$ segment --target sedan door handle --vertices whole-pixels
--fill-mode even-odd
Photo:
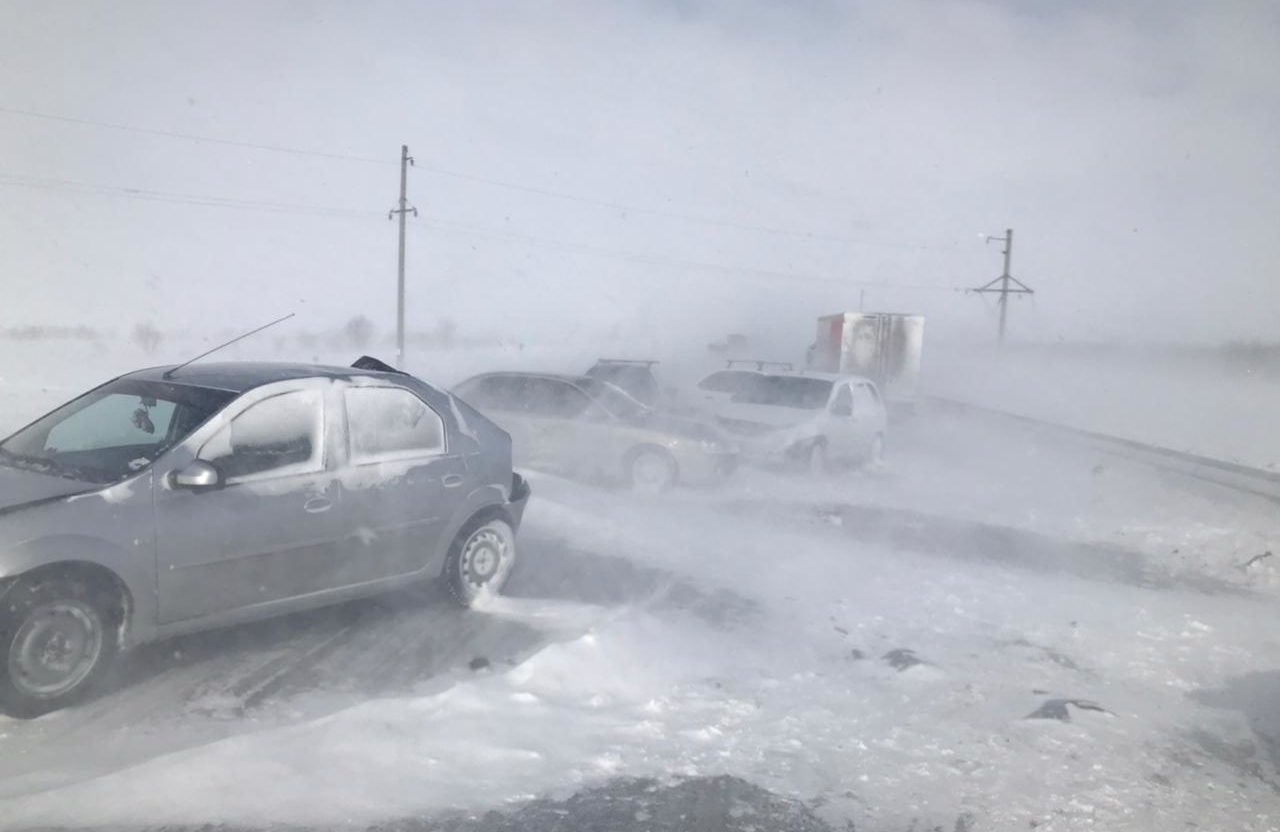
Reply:
[[[316,496],[308,499],[304,504],[304,510],[308,513],[320,513],[329,510],[332,506],[332,502],[329,498],[321,496]]]
[[[455,474],[451,474],[443,477],[442,482],[443,486],[447,488],[452,488],[460,486],[464,480],[463,476]]]

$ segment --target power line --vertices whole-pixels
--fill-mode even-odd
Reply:
[[[417,169],[447,177],[569,201],[605,207],[617,211],[658,216],[761,233],[795,237],[816,241],[917,250],[928,250],[934,247],[926,245],[875,240],[758,225],[619,203],[610,200],[588,197],[517,183],[453,171],[426,165],[418,165]]]
[[[13,108],[0,107],[0,113],[37,119],[89,126],[142,134],[236,147],[303,156],[377,164],[398,164],[391,160],[277,145],[234,140],[174,131],[145,128],[116,123],[37,112]]]
[[[850,280],[842,278],[791,272],[786,272],[684,259],[643,252],[627,251],[531,235],[520,234],[481,226],[470,225],[440,218],[424,216],[425,222],[431,226],[456,233],[503,238],[535,246],[568,250],[591,255],[661,265],[666,265],[745,276],[826,283],[844,286],[859,286],[890,289],[929,290],[963,292],[966,288],[939,284],[898,284],[894,283]]]
[[[863,281],[795,272],[787,272],[685,259],[646,252],[630,251],[509,231],[491,227],[464,223],[446,218],[423,216],[424,221],[432,227],[448,232],[505,239],[533,246],[571,251],[599,257],[766,279],[809,282],[848,286],[909,290],[946,291],[966,291],[962,287],[934,284],[889,283],[882,281]],[[0,172],[0,187],[19,187],[83,193],[93,195],[174,204],[363,220],[382,219],[385,215],[380,212],[293,203],[285,203],[97,184],[71,180],[21,176]]]
[[[911,250],[929,250],[936,247],[927,245],[861,238],[782,228],[622,203],[607,199],[591,197],[457,171],[430,165],[418,165],[419,170],[441,176],[556,199],[607,208],[614,211],[664,217],[689,222],[814,241]],[[213,144],[309,157],[388,165],[398,163],[387,159],[228,139],[175,131],[156,129],[0,106],[0,113],[17,116]]]
[[[167,203],[261,211],[273,213],[290,213],[350,219],[375,219],[383,216],[379,212],[300,204],[152,190],[139,188],[107,185],[62,179],[22,176],[0,172],[0,186],[77,192],[95,195]]]

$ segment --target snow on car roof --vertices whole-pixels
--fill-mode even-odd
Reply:
[[[164,375],[173,365],[149,368],[129,373],[124,377],[141,380],[185,384],[240,393],[262,385],[278,381],[309,378],[351,379],[357,377],[380,376],[403,378],[397,375],[343,367],[310,364],[265,362],[211,362],[183,367],[168,379]]]
[[[790,377],[803,377],[832,382],[849,381],[872,382],[869,378],[854,374],[804,370],[795,371],[778,371],[763,373],[767,375]]]
[[[468,381],[482,378],[499,377],[509,377],[532,378],[565,382],[576,385],[585,382],[599,381],[587,375],[531,371],[512,371],[493,371],[482,373],[472,377]]]

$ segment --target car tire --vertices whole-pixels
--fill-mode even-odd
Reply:
[[[640,494],[658,494],[670,490],[676,483],[678,476],[677,464],[670,454],[656,448],[639,448],[628,454],[626,467],[629,484],[634,492]]]
[[[499,594],[511,573],[516,557],[516,538],[512,526],[504,519],[490,517],[473,521],[467,524],[455,539],[447,554],[444,569],[444,580],[451,597],[463,607],[472,607],[482,596]]]
[[[0,597],[0,711],[26,720],[84,701],[114,662],[118,651],[118,616],[112,614],[113,605],[106,603],[103,593],[88,580],[63,576],[21,580]]]

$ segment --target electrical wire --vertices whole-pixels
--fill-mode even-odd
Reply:
[[[110,129],[134,133],[273,152],[302,156],[385,165],[399,165],[398,160],[353,155],[277,145],[234,140],[174,131],[145,128],[122,124],[32,111],[0,106],[0,113],[37,119]]]
[[[332,207],[172,192],[121,186],[113,186],[62,179],[24,176],[0,172],[0,186],[18,187],[59,191],[67,191],[156,202],[261,211],[273,213],[289,213],[352,219],[370,219],[386,217],[384,213]]]
[[[685,259],[653,253],[622,250],[584,243],[513,232],[503,229],[465,223],[441,217],[420,216],[423,223],[408,226],[421,233],[432,229],[461,234],[503,239],[527,245],[570,251],[599,257],[762,279],[810,282],[848,286],[906,290],[967,291],[964,287],[935,284],[893,283],[882,281],[862,281],[796,272],[787,272]],[[0,186],[42,189],[173,204],[363,220],[382,219],[388,215],[380,212],[293,203],[286,203],[108,185],[61,179],[23,176],[0,172]]]
[[[926,245],[877,240],[766,226],[631,205],[603,199],[588,197],[517,183],[453,171],[427,165],[416,164],[411,170],[424,171],[438,175],[562,200],[608,208],[619,212],[643,214],[724,227],[753,232],[800,238],[805,240],[913,250],[928,250],[935,247]]]
[[[739,230],[794,238],[802,240],[910,250],[929,250],[936,246],[871,239],[782,228],[622,203],[611,200],[573,194],[511,181],[476,175],[427,164],[416,165],[410,169],[444,177],[566,201],[608,208],[613,211],[654,216]],[[397,165],[398,161],[387,159],[228,139],[175,131],[138,127],[129,125],[0,106],[0,113],[16,116],[213,144],[310,157],[387,165]]]
[[[963,292],[966,288],[941,284],[895,283],[851,280],[842,278],[793,272],[786,272],[684,259],[650,253],[620,250],[588,244],[517,233],[481,226],[470,225],[436,217],[422,216],[424,222],[438,229],[457,233],[500,238],[535,246],[567,250],[585,254],[659,265],[665,265],[742,276],[833,284],[838,285],[895,289]]]

